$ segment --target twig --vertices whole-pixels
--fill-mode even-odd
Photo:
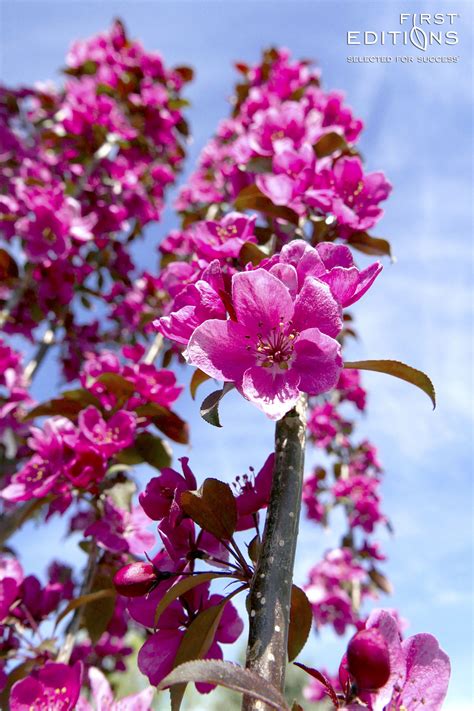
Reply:
[[[84,605],[80,605],[75,611],[67,630],[67,633],[63,644],[58,654],[57,662],[68,664],[82,620],[84,612]],[[90,550],[85,577],[81,590],[80,596],[90,593],[94,582],[98,561],[98,549],[95,543],[93,542]]]
[[[164,341],[163,337],[161,333],[157,333],[153,341],[143,357],[142,362],[149,365],[153,363],[161,350]]]
[[[30,383],[35,373],[43,361],[51,345],[53,345],[55,340],[55,326],[50,326],[44,334],[39,344],[36,352],[34,356],[25,367],[24,372],[26,383]]]
[[[289,619],[293,571],[300,513],[304,464],[306,413],[306,397],[302,396],[297,406],[277,422],[275,434],[275,466],[270,501],[267,513],[261,552],[251,586],[249,597],[250,619],[246,666],[259,674],[281,691],[284,690]],[[270,706],[251,698],[243,697],[242,711],[270,711]]]

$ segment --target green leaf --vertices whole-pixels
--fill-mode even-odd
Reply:
[[[224,577],[217,573],[203,573],[185,577],[180,580],[170,588],[167,591],[160,601],[155,611],[154,626],[156,629],[160,616],[173,601],[182,595],[200,585],[217,578]]]
[[[68,398],[55,398],[55,399],[39,404],[27,413],[23,418],[26,421],[39,417],[46,416],[61,416],[71,420],[75,420],[80,411],[83,409],[83,405],[79,402]]]
[[[245,165],[243,169],[247,172],[258,173],[267,173],[272,171],[272,161],[271,157],[256,156],[250,159]]]
[[[226,604],[229,600],[225,599],[219,604],[211,607],[204,610],[197,616],[186,630],[180,644],[174,663],[175,667],[191,660],[201,659],[205,656],[212,644]],[[172,711],[179,711],[186,687],[186,682],[179,684],[170,690]]]
[[[348,146],[343,136],[335,132],[329,132],[321,137],[313,147],[317,157],[320,158],[330,155],[336,151],[348,151]]]
[[[192,81],[194,77],[194,71],[191,67],[187,66],[177,66],[172,69],[172,71],[180,75],[181,79],[186,83]]]
[[[87,390],[83,388],[75,389],[62,392],[62,397],[68,400],[72,400],[81,404],[83,408],[85,408],[90,405],[94,406],[100,409],[101,406],[100,401],[97,397]]]
[[[376,256],[387,256],[392,257],[390,242],[384,239],[370,236],[367,232],[356,232],[347,238],[347,243],[359,251],[365,254]]]
[[[291,663],[299,654],[305,645],[311,629],[312,621],[312,609],[306,594],[297,586],[293,585],[291,595],[290,619],[288,637],[288,658]]]
[[[109,595],[104,594],[91,601],[86,604],[83,615],[84,625],[93,644],[97,643],[100,638],[105,631],[114,613],[116,596],[116,592],[110,575],[100,573],[95,576],[92,593],[99,591],[110,590]]]
[[[389,595],[393,594],[393,586],[388,578],[378,570],[375,568],[369,569],[369,577],[374,583],[378,589]]]
[[[66,607],[58,616],[55,623],[55,627],[72,611],[83,605],[91,603],[107,598],[115,597],[116,594],[114,588],[105,588],[107,589],[98,590],[81,596],[70,601]]]
[[[190,383],[190,392],[193,400],[195,399],[197,390],[200,385],[210,379],[210,376],[205,373],[198,368],[197,368],[193,374]]]
[[[170,439],[181,444],[189,444],[189,428],[187,423],[175,413],[167,408],[154,403],[147,403],[136,408],[136,414],[140,417],[146,417],[150,419],[152,423]]]
[[[296,212],[285,206],[277,206],[267,197],[262,193],[256,185],[251,185],[243,188],[235,200],[235,208],[239,211],[250,209],[258,211],[275,218],[281,218],[295,225],[299,224],[299,218]]]
[[[300,663],[296,662],[294,664],[300,668],[308,674],[319,681],[325,688],[328,695],[331,699],[333,703],[335,708],[339,708],[339,702],[337,696],[331,683],[322,673],[315,669]]]
[[[220,401],[227,393],[234,388],[234,383],[225,383],[222,390],[212,391],[203,401],[200,408],[200,413],[202,418],[212,425],[220,428],[222,426],[220,423],[218,408]]]
[[[242,247],[239,253],[239,260],[241,264],[245,266],[249,261],[254,266],[258,266],[262,260],[268,258],[268,254],[267,254],[255,244],[250,242],[245,242]]]
[[[405,364],[403,362],[392,360],[363,360],[365,361],[345,362],[344,368],[372,371],[388,374],[411,383],[425,392],[431,400],[433,404],[433,410],[436,406],[436,393],[432,382],[428,376],[423,372]]]
[[[143,460],[157,469],[171,466],[172,454],[169,445],[160,438],[148,432],[143,432],[136,437],[135,444],[136,450]]]
[[[114,484],[107,490],[107,494],[119,508],[129,511],[131,506],[132,501],[137,489],[136,483],[130,480],[120,481]],[[111,467],[107,473],[110,474],[114,467]],[[122,467],[125,465],[115,465],[115,467]]]
[[[97,378],[97,382],[103,384],[108,391],[115,396],[119,405],[123,405],[133,394],[135,391],[135,386],[128,380],[119,374],[107,372],[102,374]]]
[[[0,282],[5,284],[9,281],[17,278],[19,274],[18,266],[13,258],[7,251],[2,248],[0,251]],[[5,219],[5,215],[0,215],[0,224],[1,226],[1,221]]]
[[[185,491],[181,493],[179,503],[184,512],[203,529],[213,535],[220,540],[231,540],[237,524],[237,507],[235,498],[229,485],[216,479],[208,478],[197,491]]]
[[[252,671],[233,663],[216,660],[202,660],[200,661],[189,661],[178,666],[159,684],[158,689],[163,689],[178,684],[193,682],[197,683],[201,682],[223,686],[258,700],[279,711],[290,711],[286,701],[281,692],[272,685],[264,678]]]

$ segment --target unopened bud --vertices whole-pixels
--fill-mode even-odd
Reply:
[[[149,562],[136,562],[125,566],[118,570],[113,579],[114,585],[118,593],[128,597],[139,597],[147,594],[155,585],[157,581],[157,572],[153,564]]]
[[[372,690],[380,688],[386,684],[390,675],[390,663],[388,647],[381,633],[375,629],[367,629],[359,632],[350,640],[347,650],[347,663],[349,672],[354,679],[359,690]]]

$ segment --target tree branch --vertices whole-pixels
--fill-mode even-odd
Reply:
[[[275,434],[275,466],[270,501],[267,513],[261,552],[249,595],[250,625],[246,661],[246,666],[259,674],[281,691],[284,690],[291,591],[301,503],[304,464],[307,397],[302,396],[297,406],[277,422]],[[262,711],[272,708],[250,697],[244,697],[242,711]]]

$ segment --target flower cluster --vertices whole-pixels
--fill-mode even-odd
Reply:
[[[315,249],[302,240],[295,240],[255,268],[248,267],[245,272],[234,272],[230,278],[230,286],[218,262],[214,261],[204,269],[201,278],[176,292],[169,314],[157,322],[157,327],[169,338],[180,344],[186,344],[185,356],[189,362],[214,379],[234,383],[242,395],[273,419],[279,419],[294,406],[301,392],[316,395],[329,391],[338,383],[342,368],[340,347],[336,339],[342,328],[342,308],[358,300],[372,284],[382,267],[378,262],[361,271],[355,266],[349,248],[322,242]]]
[[[5,460],[12,460],[18,452],[18,442],[27,432],[28,428],[21,420],[33,402],[28,392],[28,385],[23,368],[21,355],[0,339],[0,452],[4,452]]]
[[[311,690],[305,695],[313,701],[329,696],[334,708],[342,708],[348,711],[356,711],[362,706],[372,711],[387,709],[407,709],[428,708],[433,711],[440,711],[446,694],[450,675],[450,665],[449,658],[432,635],[421,633],[402,641],[397,619],[387,610],[374,610],[370,615],[363,629],[351,639],[340,665],[338,682],[311,668],[303,667],[313,678]]]
[[[229,558],[230,549],[226,540],[221,538],[218,529],[212,534],[204,522],[198,530],[194,521],[181,504],[182,493],[196,490],[197,482],[186,458],[181,458],[182,474],[170,468],[163,468],[159,475],[151,479],[139,498],[141,506],[149,518],[158,521],[158,531],[164,547],[147,563],[132,563],[119,570],[115,576],[115,586],[121,594],[129,597],[128,611],[135,621],[153,631],[140,650],[138,660],[140,669],[155,686],[171,671],[183,641],[196,633],[193,623],[200,615],[220,607],[219,621],[206,653],[207,658],[222,659],[221,643],[233,643],[242,633],[243,624],[229,598],[211,593],[207,582],[189,588],[168,605],[157,621],[156,614],[157,605],[171,586],[196,573],[196,562],[205,562],[221,571],[238,569]],[[269,499],[273,466],[273,454],[266,461],[258,474],[251,473],[237,477],[233,495],[228,487],[227,494],[234,503],[236,515],[235,531],[244,531],[258,526],[258,512],[266,507]],[[198,685],[198,689],[203,692],[211,690],[207,685]],[[239,553],[236,560],[241,565],[243,556]],[[248,574],[248,566],[243,572]]]
[[[12,503],[51,496],[54,500],[49,511],[64,512],[73,501],[73,491],[77,490],[98,493],[111,463],[119,461],[143,436],[154,437],[148,430],[152,424],[165,431],[171,437],[184,442],[187,436],[184,422],[169,410],[181,391],[172,372],[140,361],[144,349],[138,348],[125,348],[124,354],[129,362],[122,363],[114,353],[104,351],[100,356],[89,355],[81,373],[82,389],[67,391],[62,398],[40,405],[31,412],[29,416],[54,415],[46,420],[42,427],[31,427],[27,442],[30,456],[23,467],[13,475],[1,494],[4,500]],[[110,531],[126,530],[128,525],[120,512],[116,512],[113,525],[112,505],[107,502]],[[105,529],[101,527],[102,535],[106,535]]]
[[[53,561],[48,570],[48,582],[43,586],[35,575],[25,575],[23,568],[16,558],[3,555],[0,558],[0,635],[2,647],[2,660],[0,666],[0,691],[6,681],[5,671],[11,660],[16,660],[26,655],[27,659],[33,652],[40,660],[49,658],[48,649],[41,649],[41,637],[37,641],[37,650],[28,637],[34,638],[38,631],[39,626],[58,610],[62,603],[71,600],[75,590],[71,568]]]
[[[362,129],[362,123],[343,102],[343,96],[338,92],[325,92],[320,87],[319,72],[307,63],[292,60],[287,50],[267,50],[261,64],[253,67],[239,64],[238,69],[243,73],[243,82],[238,85],[233,117],[221,123],[216,134],[202,152],[197,169],[181,192],[176,206],[184,213],[204,214],[209,205],[235,202],[242,190],[252,185],[275,206],[289,208],[299,215],[322,224],[324,232],[346,238],[356,232],[364,231],[374,226],[382,214],[380,204],[390,194],[390,186],[381,172],[365,174],[354,146]]]
[[[110,30],[90,39],[76,42],[67,56],[66,81],[60,89],[46,83],[22,90],[0,88],[0,129],[2,138],[0,196],[0,231],[10,248],[2,251],[2,268],[5,272],[0,297],[7,307],[1,322],[6,331],[31,337],[41,322],[48,318],[65,329],[56,341],[62,343],[65,373],[69,379],[77,376],[80,364],[70,359],[68,339],[76,340],[77,304],[90,310],[95,301],[111,301],[116,283],[130,287],[137,273],[129,252],[129,245],[151,221],[160,220],[166,190],[173,183],[182,164],[187,128],[182,111],[187,102],[181,98],[182,87],[193,75],[187,67],[167,68],[159,54],[145,51],[140,43],[129,39],[121,22],[116,20]],[[21,248],[25,261],[21,270],[13,257]],[[121,321],[109,336],[110,341],[120,340]],[[89,324],[79,324],[90,345]],[[126,316],[114,310],[111,318]],[[76,360],[81,350],[75,348]]]

